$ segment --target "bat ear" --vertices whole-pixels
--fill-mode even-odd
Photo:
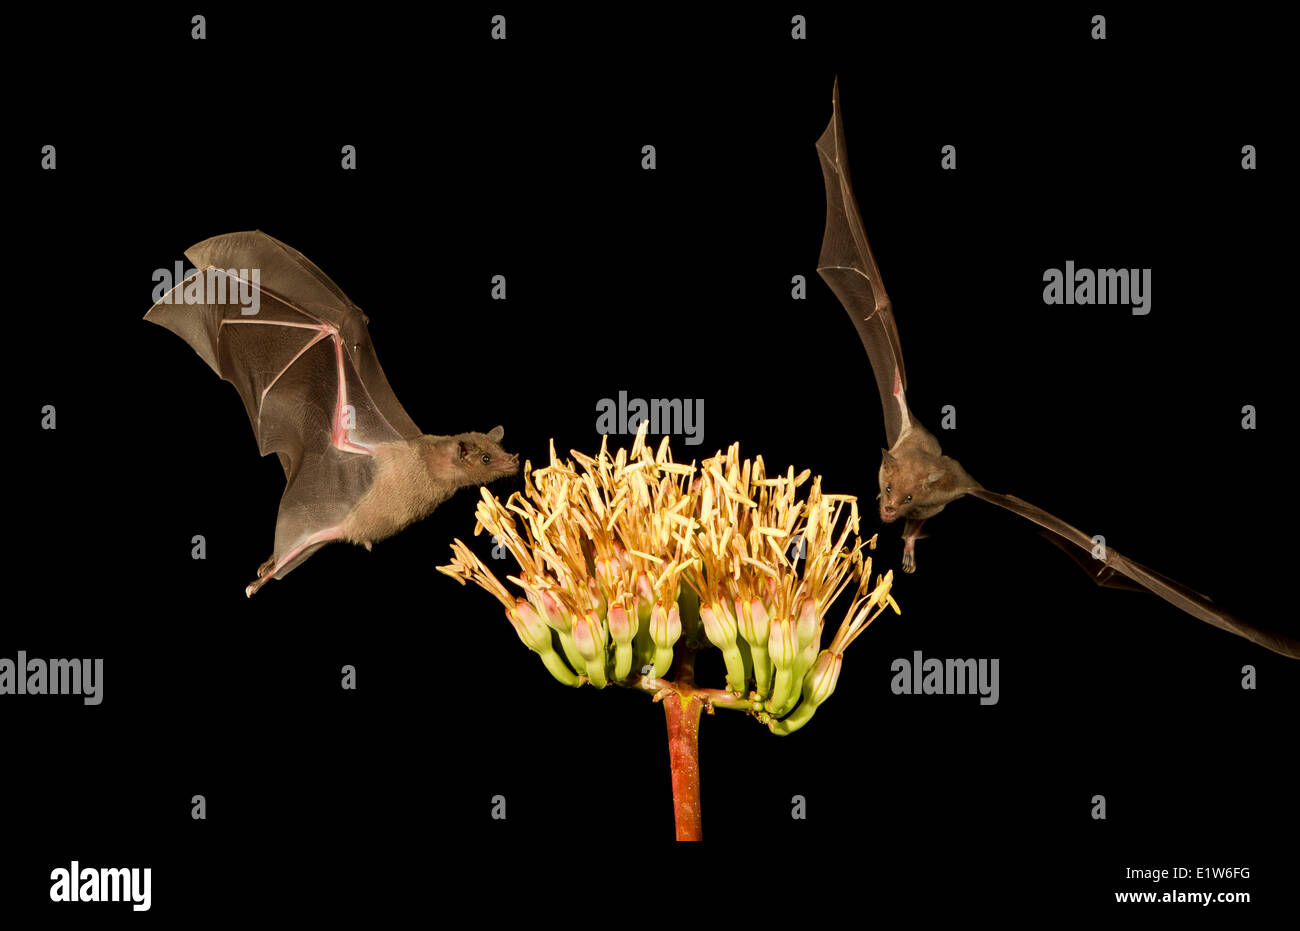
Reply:
[[[926,476],[926,485],[932,485],[941,479],[943,475],[943,471],[933,471]]]
[[[458,441],[458,454],[463,459],[467,458],[469,454],[469,446],[463,441]]]
[[[490,440],[499,443],[503,437],[504,430],[502,425],[498,425],[491,430],[487,435]]]
[[[882,464],[886,466],[891,466],[895,463],[895,459],[890,453],[888,449],[883,448],[881,449],[882,459]]]

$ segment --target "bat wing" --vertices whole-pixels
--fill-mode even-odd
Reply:
[[[1127,558],[1109,546],[1105,547],[1105,560],[1098,559],[1091,555],[1096,545],[1091,537],[1066,522],[1019,498],[979,488],[968,492],[972,496],[1004,508],[1032,521],[1047,531],[1046,536],[1069,554],[1101,585],[1129,588],[1137,587],[1155,594],[1189,614],[1217,627],[1235,634],[1282,655],[1300,659],[1300,640],[1286,633],[1249,624],[1218,607],[1211,599],[1169,578]]]
[[[367,318],[324,273],[299,252],[258,230],[217,236],[191,247],[185,254],[198,270],[151,308],[144,318],[180,335],[220,377],[234,384],[244,402],[262,455],[276,452],[288,478],[277,519],[275,553],[281,557],[297,552],[296,558],[282,566],[276,577],[282,577],[327,541],[312,541],[341,522],[375,479],[374,446],[413,438],[421,433],[400,405],[380,367],[366,328]]]
[[[890,301],[886,293],[866,236],[850,180],[839,99],[837,79],[833,91],[833,111],[830,123],[816,144],[825,183],[827,206],[826,222],[817,271],[833,291],[854,322],[873,369],[883,408],[888,446],[892,448],[910,417],[905,401],[906,378],[899,339]]]

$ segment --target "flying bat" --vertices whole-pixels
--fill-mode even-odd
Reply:
[[[883,407],[887,441],[878,475],[880,518],[888,524],[904,518],[902,570],[909,573],[916,570],[915,547],[923,523],[955,499],[968,495],[997,505],[1040,525],[1050,540],[1068,552],[1101,585],[1144,589],[1153,593],[1191,615],[1288,657],[1300,658],[1300,641],[1291,635],[1250,624],[1222,610],[1207,597],[1125,557],[1109,546],[1097,547],[1092,538],[1066,522],[1017,497],[988,490],[973,479],[957,461],[943,454],[938,439],[920,424],[906,402],[907,381],[895,318],[867,239],[850,182],[837,80],[834,84],[831,121],[816,144],[826,189],[827,217],[817,270],[852,318],[868,355]]]
[[[185,251],[197,272],[169,291],[144,317],[180,335],[217,374],[234,385],[244,402],[261,454],[277,453],[287,481],[278,511],[273,552],[245,590],[249,597],[271,578],[282,578],[327,543],[345,541],[370,547],[423,518],[461,487],[483,484],[518,472],[518,457],[502,450],[503,427],[448,436],[423,435],[398,402],[379,364],[367,330],[368,319],[320,269],[299,252],[258,230],[211,237]]]

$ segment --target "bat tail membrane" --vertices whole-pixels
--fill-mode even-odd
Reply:
[[[1095,545],[1091,537],[1064,521],[1018,498],[978,488],[968,492],[973,496],[1011,511],[1039,525],[1051,541],[1071,555],[1075,560],[1099,585],[1145,591],[1156,595],[1188,614],[1214,626],[1242,637],[1281,655],[1300,660],[1300,640],[1286,633],[1250,624],[1221,609],[1208,597],[1172,579],[1131,560],[1107,545],[1104,560],[1092,556]]]

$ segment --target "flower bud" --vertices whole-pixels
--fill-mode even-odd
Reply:
[[[828,699],[835,689],[842,664],[843,654],[832,653],[828,650],[822,650],[804,677],[802,692],[802,701],[816,707]]]
[[[604,688],[607,683],[605,672],[606,654],[606,628],[595,611],[589,611],[580,616],[575,614],[572,634],[575,647],[585,663],[587,677],[596,688]]]
[[[761,600],[736,598],[734,602],[739,635],[749,647],[756,690],[760,696],[765,697],[770,694],[773,670],[768,651],[768,642],[770,631],[769,613]]]
[[[553,629],[568,635],[572,626],[570,616],[559,601],[550,592],[542,591],[537,594],[538,607],[541,618]]]
[[[797,622],[789,618],[777,618],[772,621],[768,644],[768,652],[775,669],[775,676],[771,695],[765,704],[766,709],[779,718],[792,708],[798,697],[797,689],[799,680],[796,671],[796,663],[799,656]]]
[[[822,620],[816,609],[816,600],[809,597],[803,600],[798,614],[797,629],[797,638],[799,649],[804,651],[810,644],[819,642],[822,626]]]
[[[778,618],[771,621],[767,646],[769,655],[774,665],[778,669],[789,668],[793,666],[798,652],[796,624],[791,618]]]
[[[550,648],[551,641],[550,630],[533,606],[520,597],[513,608],[507,609],[507,615],[522,642],[531,650],[538,653],[544,648]]]
[[[772,612],[759,598],[755,597],[746,602],[736,599],[737,609],[745,608],[743,616],[748,629],[741,632],[752,646],[757,644],[766,646],[770,633]]]
[[[522,599],[518,599],[514,607],[506,609],[507,616],[523,643],[539,655],[549,672],[562,684],[575,687],[581,685],[581,681],[553,648],[551,640],[551,631],[532,606]]]
[[[626,679],[630,672],[633,660],[633,642],[638,630],[635,614],[625,604],[616,602],[609,606],[607,617],[610,636],[615,645],[615,665],[614,678],[618,681]]]
[[[653,606],[650,624],[650,635],[654,645],[654,656],[653,661],[655,676],[661,678],[669,672],[673,658],[673,646],[680,636],[682,631],[679,608],[674,601],[669,608],[665,608],[663,602],[657,601]]]
[[[728,685],[731,690],[738,693],[744,693],[747,677],[744,660],[737,642],[737,624],[728,607],[724,602],[713,601],[700,607],[700,616],[707,637],[711,643],[722,651],[727,672],[726,676]]]
[[[766,723],[773,734],[787,735],[799,729],[810,720],[819,705],[828,699],[835,689],[844,655],[823,649],[802,679],[802,699],[795,710],[780,720],[769,719]]]

